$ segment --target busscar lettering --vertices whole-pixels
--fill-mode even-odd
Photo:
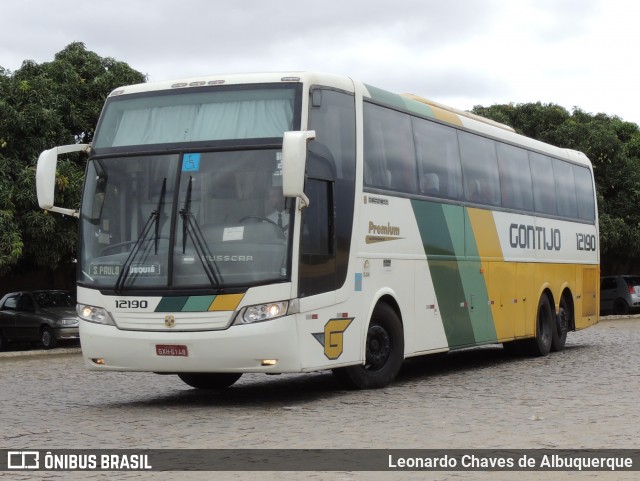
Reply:
[[[211,262],[253,262],[253,255],[210,255],[204,256],[203,254],[202,260],[206,262],[207,260]]]
[[[561,231],[556,228],[549,228],[538,226],[512,223],[509,228],[509,240],[511,248],[516,248],[534,250],[561,251]]]

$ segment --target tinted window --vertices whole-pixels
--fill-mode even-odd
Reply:
[[[500,187],[502,195],[502,205],[509,208],[533,211],[533,195],[531,175],[527,151],[510,145],[497,143],[497,150],[500,178]]]
[[[590,171],[586,168],[575,165],[573,167],[578,209],[578,217],[583,220],[594,221],[595,219],[595,203],[592,180]]]
[[[18,294],[8,297],[2,307],[2,310],[9,310],[14,311],[17,309],[17,305],[19,296]]]
[[[535,210],[539,213],[557,215],[555,185],[552,166],[552,161],[550,157],[535,153],[529,153],[533,185]]]
[[[334,212],[335,220],[334,228],[335,244],[335,276],[329,279],[334,267],[329,265],[329,260],[325,266],[318,267],[318,259],[313,256],[303,256],[301,260],[299,287],[301,293],[322,292],[336,289],[345,283],[348,267],[353,221],[356,146],[355,99],[353,95],[332,90],[314,89],[310,95],[309,128],[316,131],[316,140],[310,143],[307,167],[307,176],[322,179],[335,179],[332,191],[333,203],[340,207]],[[327,149],[331,155],[325,155],[318,149],[320,157],[328,158],[335,163],[333,177],[326,175],[328,166],[315,156],[316,142]],[[324,272],[322,283],[318,282],[318,269]],[[314,247],[310,244],[310,249],[316,249],[319,245]],[[302,213],[306,217],[311,214]],[[328,219],[324,222],[334,221]]]
[[[402,113],[368,103],[364,103],[364,173],[365,185],[406,192],[416,192],[416,166],[410,117]]]
[[[615,289],[616,287],[616,279],[611,277],[607,278],[602,278],[601,281],[601,290],[606,290]]]
[[[70,293],[62,291],[45,291],[41,292],[36,292],[34,295],[36,301],[39,306],[43,308],[62,307],[75,307],[76,303],[75,299]]]
[[[309,112],[309,125],[316,133],[316,140],[325,145],[331,152],[335,166],[337,178],[345,180],[353,180],[355,175],[355,130],[354,97],[337,91],[315,89],[311,95],[317,104],[312,106]]]
[[[557,159],[553,159],[553,172],[555,181],[557,204],[558,214],[565,217],[578,218],[578,210],[576,198],[575,184],[572,165]]]
[[[460,151],[461,157],[465,198],[470,202],[493,205],[500,205],[500,191],[496,150],[494,141],[475,135],[459,132]]]
[[[180,89],[110,97],[107,102],[99,124],[94,143],[96,149],[113,147],[181,142],[213,141],[233,139],[268,138],[280,138],[297,123],[295,119],[297,88],[293,84],[280,84],[263,88],[235,86],[201,87],[194,89]]]
[[[29,294],[22,294],[18,300],[18,310],[25,312],[31,312],[35,311],[35,307],[34,302],[32,298]]]
[[[639,277],[633,276],[635,277],[627,277],[625,278],[627,285],[632,286],[640,286],[640,277]]]
[[[419,189],[421,193],[434,196],[454,199],[462,197],[462,181],[459,150],[456,130],[430,121],[414,118],[413,127],[419,171]]]

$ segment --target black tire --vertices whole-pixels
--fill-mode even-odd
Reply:
[[[548,296],[544,293],[540,299],[537,312],[536,329],[535,337],[531,339],[526,340],[523,345],[527,355],[538,357],[546,356],[550,351],[553,339],[553,333],[555,330],[555,317]]]
[[[629,314],[630,310],[628,303],[623,299],[619,298],[615,300],[614,304],[613,311],[615,315],[625,315]]]
[[[565,345],[570,324],[572,317],[572,313],[570,304],[564,296],[561,298],[559,311],[556,317],[555,327],[553,331],[551,350],[553,352],[557,352],[562,351]]]
[[[368,328],[366,344],[366,357],[365,364],[334,369],[333,373],[340,381],[349,387],[359,389],[373,389],[385,387],[393,381],[397,375],[404,360],[404,336],[401,322],[394,310],[388,304],[380,304],[374,311]]]
[[[41,329],[40,338],[41,343],[45,350],[47,350],[55,348],[57,344],[57,340],[53,331],[50,327],[45,326]]]
[[[179,373],[178,377],[188,385],[196,389],[217,390],[223,389],[228,387],[235,383],[242,375],[242,373]]]

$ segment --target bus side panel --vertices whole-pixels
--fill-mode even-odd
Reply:
[[[461,275],[465,289],[465,296],[473,326],[476,343],[496,342],[497,336],[494,317],[491,306],[494,302],[490,296],[489,287],[486,276],[490,273],[489,265],[492,258],[501,257],[494,225],[490,216],[490,211],[474,210],[477,212],[487,216],[486,223],[483,218],[481,229],[474,228],[472,222],[472,209],[464,209],[465,250],[464,254],[466,261],[461,263]]]
[[[411,203],[419,230],[431,275],[443,326],[449,347],[476,345],[475,332],[465,295],[465,291],[459,259],[464,253],[464,207],[433,202],[413,200]],[[471,288],[467,283],[467,289]]]
[[[409,199],[373,194],[364,194],[356,235],[359,241],[359,258],[357,262],[355,275],[360,281],[356,283],[353,299],[353,308],[363,312],[365,333],[370,316],[379,299],[384,296],[394,299],[400,311],[405,338],[405,354],[409,356],[430,351],[441,351],[449,348],[442,322],[442,318],[433,284],[432,266],[427,262],[419,228]]]
[[[595,266],[583,266],[578,275],[577,281],[580,285],[580,289],[582,302],[576,304],[575,321],[576,325],[576,329],[582,329],[588,327],[597,323],[599,314],[599,269]]]

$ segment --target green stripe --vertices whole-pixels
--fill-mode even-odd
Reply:
[[[476,242],[466,208],[459,206],[412,200],[412,206],[419,229],[428,263],[447,340],[450,347],[467,346],[496,340],[496,334],[490,307],[488,303],[488,293]]]
[[[214,294],[209,296],[191,296],[185,304],[181,311],[185,312],[200,312],[207,311],[213,302],[216,297]]]
[[[189,298],[188,296],[179,296],[175,297],[163,297],[156,308],[154,312],[177,312],[181,311],[183,307],[187,302]]]
[[[461,206],[448,205],[412,200],[412,205],[419,229],[432,278],[445,333],[449,347],[475,344],[475,338],[468,309],[460,305],[466,300],[457,257],[464,245],[464,235],[463,210]]]
[[[366,87],[373,100],[403,110],[419,115],[432,118],[436,117],[432,108],[428,105],[406,97],[372,86],[365,84]]]
[[[497,339],[494,322],[489,304],[489,296],[484,273],[482,271],[479,252],[468,213],[466,207],[464,211],[465,233],[465,248],[466,260],[460,262],[460,271],[466,298],[469,302],[469,312],[476,342],[480,343],[494,341]]]

